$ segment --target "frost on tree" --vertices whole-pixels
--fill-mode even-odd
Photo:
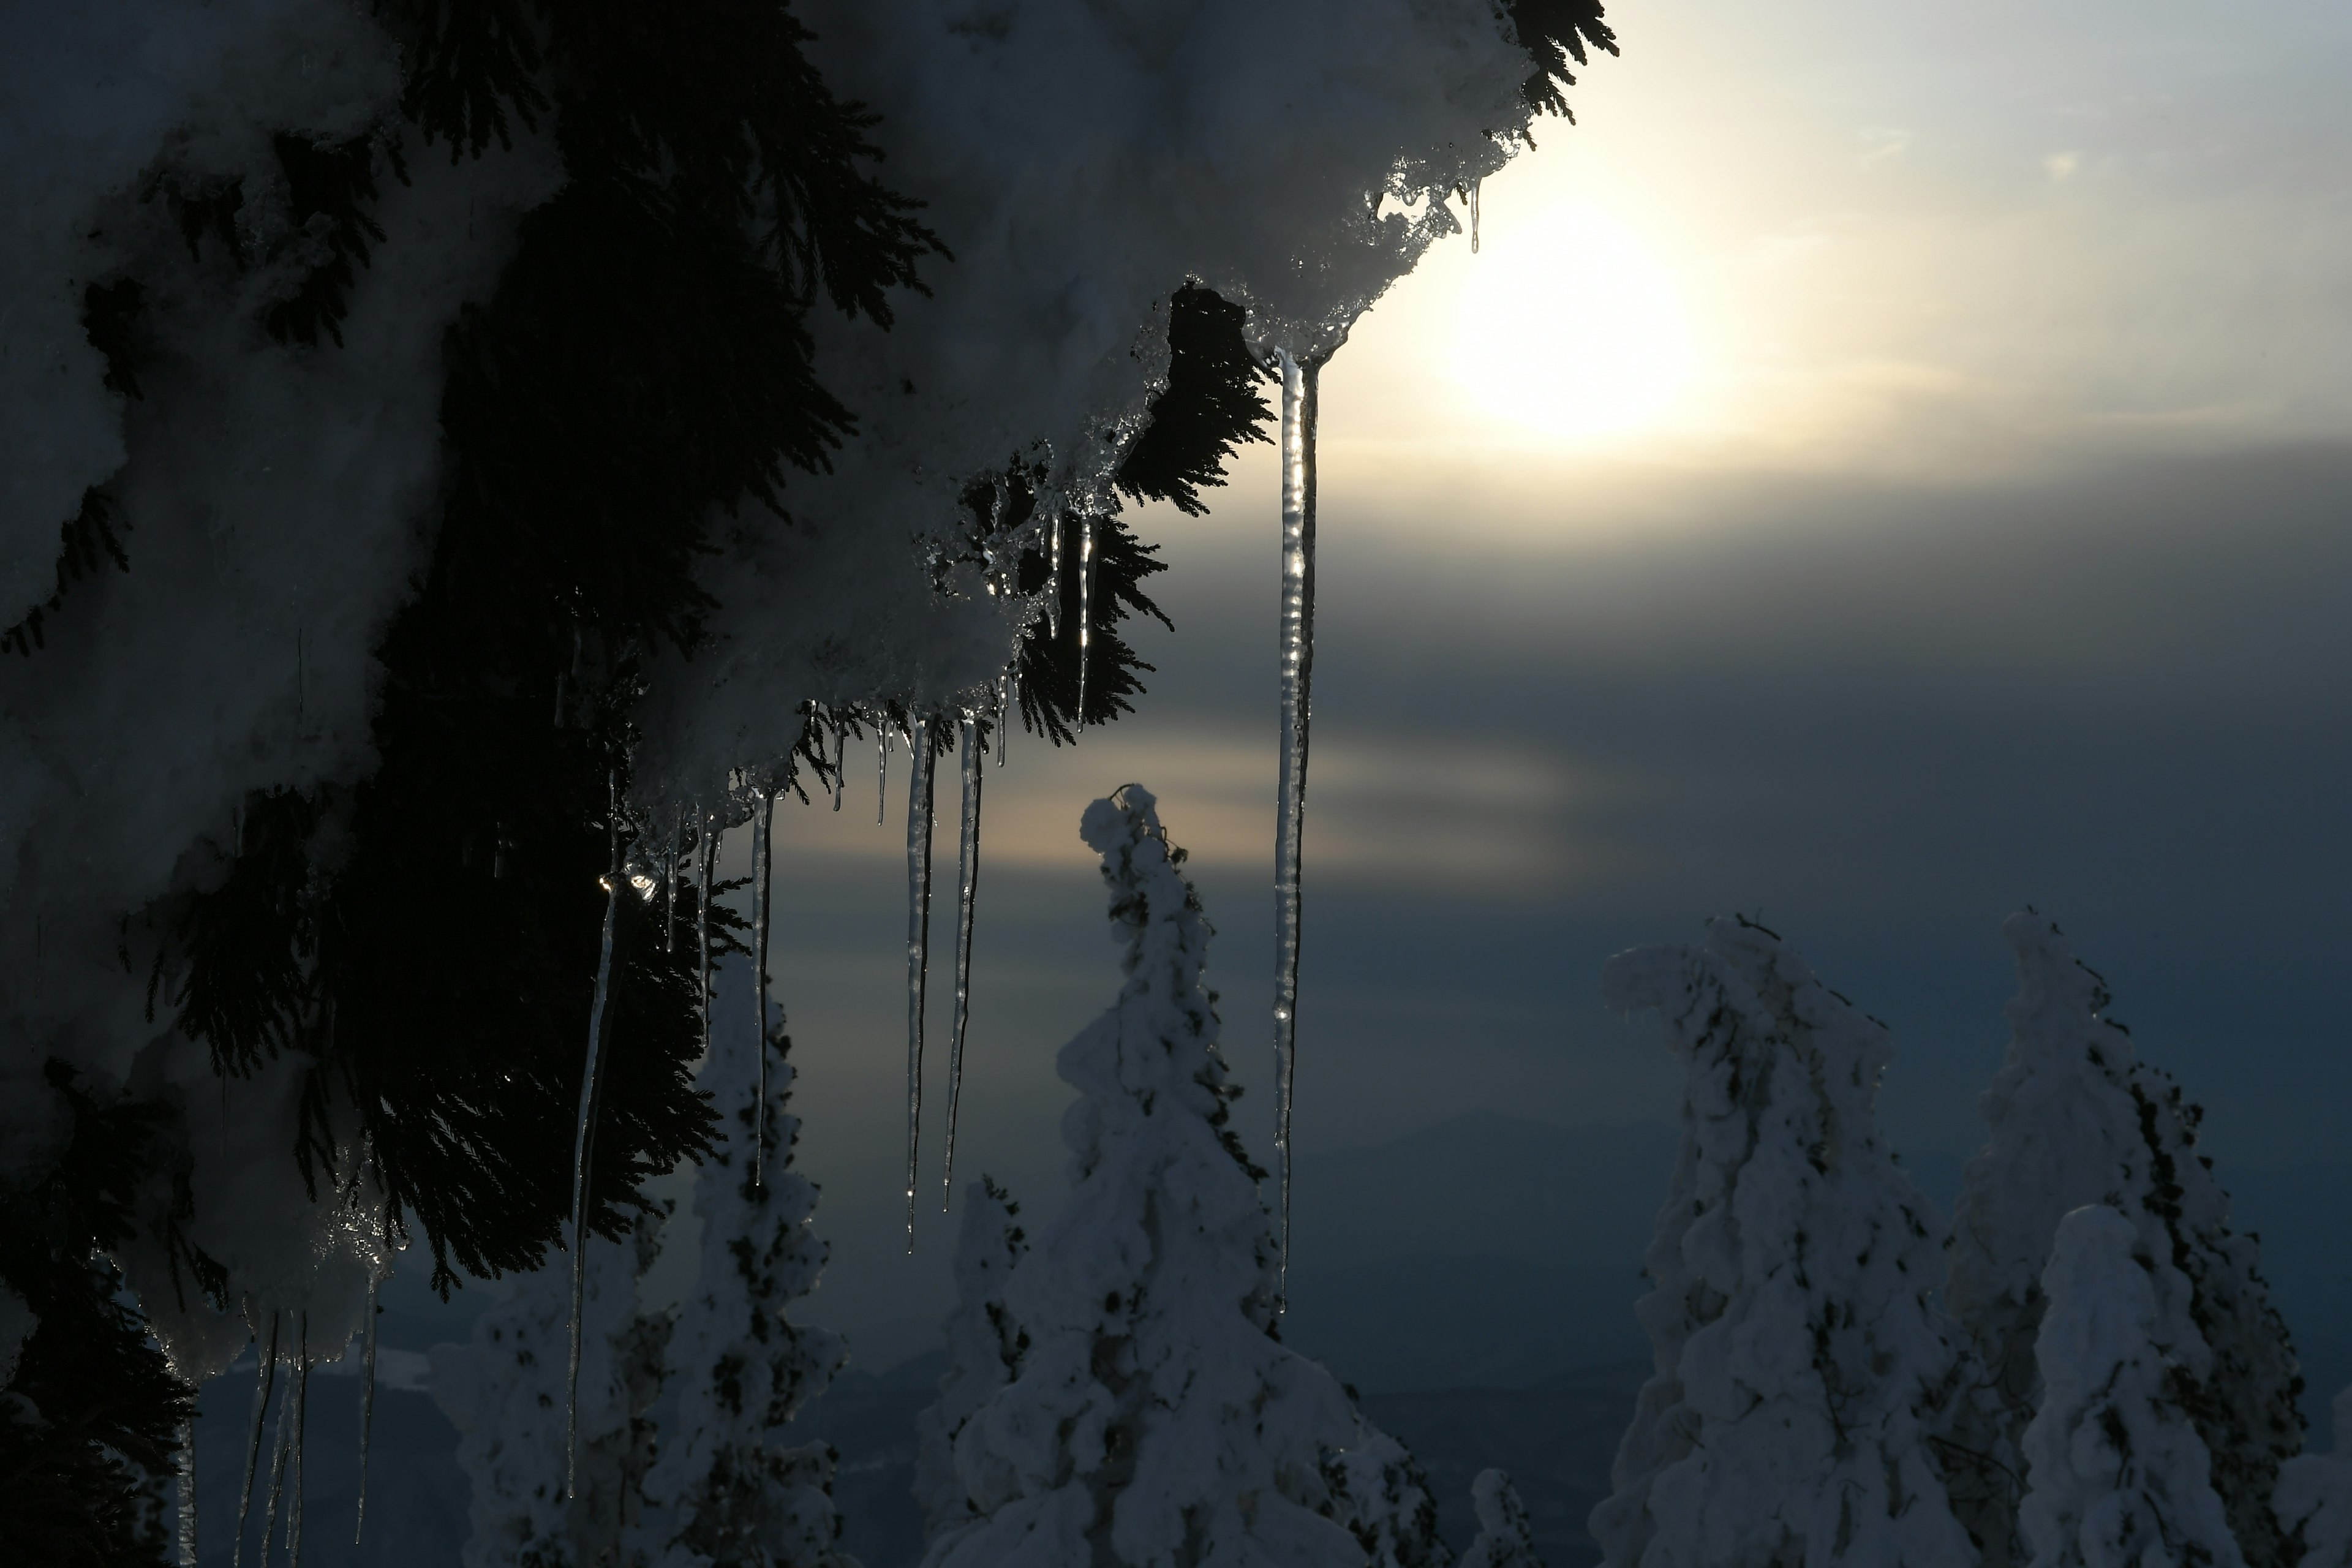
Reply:
[[[1645,1265],[1653,1288],[1636,1309],[1653,1341],[1655,1364],[1612,1468],[1612,1494],[1591,1516],[1608,1568],[1758,1568],[1797,1563],[1897,1568],[1974,1568],[1978,1554],[1949,1505],[1936,1447],[1966,1373],[1963,1352],[1928,1301],[1940,1270],[1941,1222],[1884,1144],[1874,1126],[1874,1094],[1889,1055],[1885,1029],[1823,986],[1774,935],[1747,921],[1713,921],[1703,947],[1634,950],[1609,962],[1603,989],[1612,1009],[1656,1011],[1686,1069],[1680,1155]]]
[[[2020,1509],[2021,1532],[2032,1568],[2242,1568],[2245,1563],[2212,1483],[2208,1452],[2182,1403],[2194,1386],[2161,1343],[2165,1294],[2186,1282],[2164,1279],[2172,1264],[2147,1247],[2139,1226],[2112,1207],[2098,1204],[2074,1210],[2061,1220],[2043,1282],[2044,1310],[2036,1342],[2043,1389],[2040,1408],[2022,1436],[2028,1486]]]
[[[915,1418],[918,1441],[914,1490],[929,1537],[971,1521],[976,1514],[956,1468],[955,1442],[973,1414],[1018,1374],[1028,1342],[1004,1305],[1004,1285],[1026,1248],[1025,1233],[1014,1222],[1019,1207],[1005,1191],[985,1177],[968,1188],[953,1264],[958,1301],[942,1326],[948,1365],[939,1385],[939,1399]]]
[[[1473,1483],[1473,1504],[1479,1531],[1461,1561],[1460,1568],[1544,1568],[1533,1544],[1530,1522],[1525,1508],[1507,1475],[1498,1468],[1482,1470]]]
[[[971,1516],[932,1537],[928,1568],[989,1568],[995,1564],[1155,1568],[1211,1562],[1433,1567],[1441,1560],[1431,1504],[1408,1454],[1368,1425],[1328,1371],[1286,1348],[1276,1336],[1274,1232],[1252,1166],[1227,1121],[1234,1091],[1217,1048],[1218,1020],[1202,979],[1210,929],[1145,791],[1133,785],[1087,808],[1081,831],[1101,858],[1127,978],[1115,1005],[1062,1049],[1059,1072],[1080,1094],[1063,1121],[1073,1185],[1066,1205],[1015,1260],[1003,1286],[1003,1310],[1027,1342],[1011,1378],[968,1415],[953,1440],[953,1471]]]
[[[2334,1446],[2330,1453],[2304,1453],[2283,1463],[2274,1493],[2274,1511],[2279,1527],[2300,1557],[2301,1568],[2352,1568],[2352,1390],[2348,1388],[2336,1394],[2332,1409]]]
[[[725,1109],[726,1145],[709,1157],[696,1181],[694,1209],[701,1223],[699,1269],[667,1340],[668,1384],[677,1400],[664,1430],[659,1458],[643,1479],[646,1500],[664,1510],[665,1522],[644,1545],[646,1560],[658,1568],[856,1568],[835,1547],[840,1526],[830,1497],[835,1456],[824,1443],[791,1446],[777,1440],[800,1408],[821,1394],[847,1356],[839,1335],[792,1323],[786,1310],[817,1284],[827,1250],[811,1225],[818,1190],[790,1163],[799,1120],[784,1111],[794,1074],[782,1034],[761,1030],[770,1063],[762,1099],[751,1028],[719,1029],[700,1080]],[[766,1154],[754,1180],[753,1151],[763,1144]]]
[[[745,821],[760,794],[829,772],[850,737],[981,714],[1066,739],[1128,707],[1142,668],[1118,635],[1159,564],[1118,514],[1129,500],[1191,506],[1265,424],[1264,355],[1314,358],[1457,221],[1458,194],[1515,155],[1589,49],[1614,47],[1592,0],[1307,0],[1247,14],[1169,0],[1021,0],[978,27],[967,0],[632,6],[531,0],[390,0],[373,5],[126,0],[102,6],[13,6],[0,22],[7,346],[0,372],[0,1015],[6,1083],[57,1077],[83,1099],[60,1144],[23,1130],[25,1235],[65,1237],[58,1255],[0,1250],[0,1279],[36,1318],[7,1392],[86,1439],[16,1468],[6,1506],[132,1548],[109,1487],[170,1466],[186,1385],[218,1364],[212,1343],[174,1368],[139,1330],[187,1300],[230,1327],[306,1309],[281,1287],[347,1225],[352,1152],[366,1150],[369,1247],[405,1231],[441,1287],[541,1266],[564,1229],[576,1106],[595,1102],[593,1227],[619,1235],[650,1176],[705,1150],[712,1128],[690,1079],[701,1043],[697,951],[664,929],[706,917],[667,846]],[[583,1096],[583,1052],[607,908],[616,925],[602,1093]],[[673,889],[640,901],[603,888],[617,826],[632,884]],[[340,1264],[330,1295],[361,1300],[366,1269]]]
[[[2016,958],[2020,989],[2007,1008],[2011,1035],[2005,1064],[1981,1102],[1990,1142],[1968,1164],[1955,1220],[1946,1300],[1977,1346],[1990,1381],[1955,1431],[1956,1489],[1994,1568],[2013,1560],[2018,1442],[2041,1401],[2041,1371],[2034,1349],[2045,1304],[2042,1279],[2062,1216],[2083,1205],[2105,1205],[2131,1219],[2143,1249],[2173,1266],[2154,1277],[2157,1340],[2189,1388],[2183,1401],[2212,1458],[2214,1479],[2248,1562],[2265,1568],[2293,1561],[2270,1508],[2279,1464],[2301,1447],[2300,1377],[2284,1322],[2269,1301],[2253,1238],[2231,1228],[2228,1200],[2195,1144],[2200,1112],[2165,1076],[2137,1060],[2128,1034],[2103,1016],[2111,999],[2101,978],[2076,960],[2053,923],[2028,910],[2010,917],[2003,932]]]
[[[653,1444],[646,1415],[660,1389],[667,1318],[639,1311],[636,1281],[654,1254],[660,1227],[649,1213],[622,1242],[591,1239],[577,1416],[579,1446],[577,1496],[565,1499],[565,1408],[571,1306],[568,1270],[550,1268],[524,1277],[511,1298],[477,1318],[468,1344],[437,1346],[432,1353],[433,1395],[462,1436],[456,1458],[471,1484],[470,1534],[464,1551],[464,1568],[589,1568],[643,1561],[631,1548],[641,1524],[640,1497]]]

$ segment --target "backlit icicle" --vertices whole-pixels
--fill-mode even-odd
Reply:
[[[310,1368],[307,1352],[307,1311],[301,1317],[302,1327],[298,1339],[298,1352],[287,1398],[293,1411],[287,1462],[288,1484],[285,1543],[288,1568],[299,1568],[305,1491],[304,1465],[306,1447],[307,1385]]]
[[[362,1332],[362,1352],[358,1459],[359,1474],[353,1545],[359,1544],[363,1535],[367,1501],[368,1467],[377,1369],[377,1325],[380,1278],[371,1269],[367,1286]]]
[[[1045,597],[1045,611],[1049,640],[1058,641],[1063,577],[1063,552],[1064,516],[1057,510],[1048,527],[1049,540],[1049,576]]]
[[[877,719],[877,826],[884,824],[887,819],[887,784],[890,731],[887,718]]]
[[[256,1387],[232,1557],[233,1564],[240,1564],[254,1485],[259,1462],[267,1410],[274,1382],[278,1344],[279,1319],[273,1311],[266,1347],[257,1335],[257,1363],[256,1375]]]
[[[294,1375],[289,1364],[287,1388],[278,1400],[278,1410],[260,1543],[259,1563],[268,1568],[270,1538],[278,1527],[288,1463],[293,1440]]]
[[[193,1415],[182,1421],[178,1436],[179,1447],[176,1480],[176,1543],[178,1568],[197,1568],[197,1505],[194,1453],[194,1425]]]
[[[1095,519],[1090,513],[1081,517],[1078,595],[1078,660],[1076,726],[1082,729],[1086,722],[1086,699],[1089,670],[1092,620],[1091,607],[1096,574],[1095,546]]]
[[[968,1026],[971,954],[979,857],[982,772],[979,715],[968,711],[961,716],[961,798],[959,859],[959,898],[955,963],[955,1000],[950,1047],[949,1094],[945,1123],[942,1213],[952,1207],[952,1171],[963,1055]]]
[[[575,1131],[571,1239],[572,1270],[565,1443],[565,1497],[576,1496],[577,1458],[577,1393],[583,1345],[589,1174],[604,1058],[620,892],[623,883],[621,851],[621,801],[616,770],[609,779],[607,906],[604,917]]]
[[[763,1106],[767,1103],[769,991],[768,963],[772,847],[773,793],[759,792],[753,819],[753,963],[756,994],[755,1037],[757,1042],[759,1103]],[[766,1136],[763,1121],[756,1128],[751,1163],[751,1180],[753,1187],[762,1186]]]
[[[926,719],[916,719],[910,737],[911,756],[908,824],[908,1049],[907,1072],[908,1249],[913,1251],[919,1148],[925,1000],[927,981],[929,911],[931,889],[934,748],[931,723]]]
[[[1277,1160],[1280,1268],[1277,1311],[1286,1305],[1286,1273],[1289,1240],[1297,990],[1300,944],[1302,839],[1308,742],[1313,629],[1315,512],[1315,436],[1319,362],[1301,366],[1286,353],[1276,351],[1282,374],[1282,526],[1280,613],[1280,704],[1283,738],[1279,771],[1276,879],[1276,973],[1273,1014],[1276,1064],[1276,1148]]]
[[[995,750],[997,765],[1001,768],[1005,764],[1009,754],[1009,739],[1012,729],[1016,722],[1016,675],[1009,668],[1000,676],[998,686],[997,731]]]
[[[1478,253],[1480,247],[1480,202],[1481,182],[1474,178],[1468,185],[1467,201],[1470,226],[1471,250],[1474,255]]]
[[[834,793],[833,809],[837,815],[842,809],[845,790],[845,770],[846,728],[836,722],[834,760]]]

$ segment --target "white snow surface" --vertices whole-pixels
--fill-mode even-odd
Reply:
[[[1490,1468],[1479,1473],[1473,1481],[1473,1502],[1479,1531],[1462,1559],[1460,1568],[1544,1568],[1533,1544],[1530,1522],[1525,1507],[1506,1471]]]
[[[1150,1568],[1187,1562],[1346,1568],[1431,1562],[1433,1510],[1402,1449],[1366,1424],[1331,1374],[1274,1338],[1275,1237],[1252,1171],[1224,1133],[1217,1019],[1202,982],[1209,930],[1192,889],[1177,869],[1150,793],[1131,786],[1087,808],[1081,831],[1102,858],[1127,977],[1116,1005],[1062,1049],[1059,1071],[1081,1094],[1064,1120],[1073,1191],[1004,1281],[1003,1307],[1030,1340],[1015,1376],[970,1415],[954,1444],[955,1468],[975,1518],[932,1538],[926,1568],[1123,1564]]]
[[[2328,1453],[2308,1452],[2287,1460],[2283,1466],[2273,1500],[2279,1522],[2290,1533],[2299,1533],[2305,1550],[2301,1568],[2352,1568],[2352,1387],[2338,1391],[2332,1404],[2334,1447]]]
[[[1654,1289],[1637,1305],[1656,1360],[1612,1469],[1612,1495],[1594,1510],[1591,1525],[1608,1568],[1761,1568],[1780,1564],[1975,1568],[1977,1552],[1953,1514],[1933,1446],[1969,1373],[1964,1350],[1927,1300],[1937,1276],[1943,1225],[1876,1132],[1874,1099],[1890,1052],[1884,1028],[1823,987],[1796,954],[1759,926],[1717,920],[1701,948],[1639,950],[1612,958],[1603,974],[1604,997],[1614,1009],[1656,1011],[1686,1069],[1681,1152],[1644,1265]]]
[[[314,1204],[284,1151],[287,1086],[277,1075],[218,1085],[202,1047],[145,1011],[149,944],[134,918],[173,890],[214,885],[226,869],[246,792],[362,778],[370,769],[375,642],[428,552],[439,479],[440,342],[461,304],[489,297],[521,216],[562,177],[545,137],[455,163],[399,121],[394,49],[367,8],[329,0],[97,0],[87,5],[13,7],[0,25],[0,626],[49,595],[60,526],[92,484],[116,496],[131,566],[79,584],[32,658],[0,658],[0,1071],[11,1084],[47,1056],[188,1110],[197,1239],[226,1263],[247,1317],[307,1310],[321,1355],[355,1314],[378,1244],[345,1245],[331,1195]],[[1166,297],[1194,277],[1250,305],[1253,338],[1300,355],[1328,353],[1360,312],[1455,222],[1443,193],[1498,167],[1522,142],[1525,59],[1486,0],[916,0],[887,7],[806,0],[828,79],[879,111],[887,182],[917,198],[956,257],[927,265],[930,296],[899,298],[894,331],[818,313],[822,374],[858,414],[862,430],[828,475],[793,478],[789,527],[726,527],[705,582],[725,605],[701,655],[656,667],[637,804],[722,800],[730,768],[781,773],[805,700],[954,703],[1004,666],[1029,607],[987,593],[981,566],[957,566],[935,592],[929,557],[963,548],[955,497],[967,479],[1023,452],[1051,458],[1047,504],[1108,508],[1108,479],[1163,374]],[[257,321],[306,262],[269,135],[354,136],[374,126],[405,133],[409,184],[379,170],[381,241],[352,292],[342,346],[283,347]],[[110,390],[79,319],[84,289],[128,276],[146,286],[153,348],[136,402]],[[190,255],[173,203],[243,181],[241,270],[215,238]],[[34,1180],[56,1155],[37,1093],[0,1130],[0,1176]],[[173,1329],[192,1373],[220,1365],[235,1323]],[[151,1310],[164,1304],[132,1247],[132,1273]]]
[[[1003,1301],[1004,1284],[1025,1248],[1025,1236],[1013,1221],[1017,1205],[985,1178],[969,1184],[952,1261],[958,1301],[942,1324],[948,1366],[939,1384],[939,1400],[918,1414],[914,1496],[924,1514],[927,1536],[971,1521],[976,1514],[956,1468],[955,1441],[971,1415],[1016,1375],[1026,1346]]]
[[[2076,1209],[2063,1218],[2042,1285],[2047,1302],[2037,1345],[2043,1391],[2040,1409],[2023,1436],[2028,1483],[2019,1519],[2032,1568],[2243,1568],[2244,1561],[2210,1482],[2209,1453],[2175,1395],[2177,1367],[2158,1341],[2164,1288],[2184,1285],[2163,1254],[2151,1254],[2133,1221],[2100,1204]]]

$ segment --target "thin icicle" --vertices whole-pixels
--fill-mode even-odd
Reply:
[[[934,744],[930,721],[918,718],[910,736],[911,755],[908,825],[908,1030],[907,1155],[908,1250],[911,1255],[914,1244],[925,1003],[928,958],[928,921],[931,887]]]
[[[194,1446],[194,1423],[193,1415],[183,1420],[179,1431],[179,1448],[176,1482],[177,1521],[176,1526],[178,1568],[198,1568],[197,1505]]]
[[[877,719],[877,826],[887,820],[887,783],[890,732],[887,720],[885,716]]]
[[[377,1369],[377,1330],[379,1279],[371,1269],[367,1289],[362,1333],[362,1354],[358,1458],[359,1473],[355,1526],[353,1542],[358,1546],[363,1535],[367,1501],[368,1467]]]
[[[570,1342],[568,1358],[564,1496],[576,1497],[577,1455],[577,1390],[583,1351],[589,1173],[604,1051],[618,906],[623,879],[621,854],[621,801],[616,769],[609,776],[607,907],[604,917],[575,1132],[571,1234],[572,1280]]]
[[[306,1440],[307,1391],[310,1364],[307,1350],[307,1312],[303,1312],[298,1343],[298,1353],[287,1397],[293,1409],[288,1458],[288,1489],[285,1542],[288,1568],[299,1568],[302,1536]]]
[[[950,1050],[949,1096],[945,1123],[942,1213],[950,1209],[953,1192],[952,1171],[963,1055],[968,1026],[971,955],[979,854],[982,772],[978,715],[968,710],[961,718],[961,800],[959,860],[959,896],[955,980],[955,1000]]]
[[[1480,247],[1480,202],[1481,182],[1475,178],[1468,184],[1467,201],[1470,222],[1471,249],[1474,255],[1478,253]]]
[[[700,853],[697,908],[697,921],[699,950],[699,1010],[703,1055],[707,1058],[710,1049],[712,953],[709,916],[717,837],[709,816],[706,813],[698,830]]]
[[[1310,710],[1309,690],[1312,661],[1315,519],[1315,442],[1319,362],[1300,365],[1287,353],[1276,351],[1282,374],[1282,528],[1280,617],[1280,700],[1283,742],[1280,760],[1276,874],[1276,939],[1274,1024],[1276,1063],[1276,1147],[1277,1159],[1280,1251],[1277,1312],[1286,1308],[1286,1274],[1289,1241],[1297,988],[1300,944],[1302,843]]]
[[[1048,637],[1051,641],[1058,641],[1063,578],[1063,539],[1065,516],[1056,510],[1049,525],[1049,579],[1046,591],[1045,603]]]
[[[845,789],[845,764],[846,727],[836,721],[834,763],[834,794],[833,809],[837,814],[842,810]]]
[[[287,1389],[278,1401],[278,1410],[268,1486],[265,1506],[264,1528],[261,1535],[259,1563],[266,1568],[268,1562],[270,1539],[278,1525],[287,1468],[293,1436],[291,1410],[295,1402],[293,1372],[289,1366]]]
[[[995,751],[997,764],[1001,770],[1009,757],[1009,739],[1011,731],[1016,721],[1016,677],[1009,667],[1000,677],[998,684],[997,730]]]
[[[240,1565],[253,1489],[258,1468],[267,1409],[275,1379],[279,1328],[279,1315],[272,1311],[268,1340],[265,1348],[257,1334],[256,1344],[257,1358],[255,1397],[232,1555],[233,1564]]]
[[[758,792],[753,822],[753,963],[756,994],[755,1035],[758,1061],[759,1106],[767,1104],[769,988],[768,964],[772,848],[772,817],[774,795],[771,792]],[[751,1186],[762,1186],[766,1133],[764,1114],[755,1119],[751,1167]]]
[[[1081,516],[1078,595],[1078,662],[1076,726],[1082,729],[1086,722],[1086,700],[1089,669],[1092,620],[1091,608],[1096,573],[1095,546],[1095,519],[1090,513]]]

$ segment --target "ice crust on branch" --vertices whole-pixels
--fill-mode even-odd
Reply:
[[[1988,1145],[1967,1164],[1955,1219],[1946,1299],[1988,1370],[1987,1397],[1970,1402],[1955,1434],[1959,1451],[1987,1458],[1964,1484],[1963,1515],[1986,1543],[1989,1568],[2013,1561],[2019,1442],[2043,1397],[2036,1345],[2046,1302],[2042,1279],[2063,1215],[2090,1204],[2118,1210],[2136,1228],[2140,1250],[2168,1264],[2151,1275],[2153,1342],[2191,1391],[2185,1402],[2213,1459],[2214,1480],[2248,1561],[2263,1568],[2291,1561],[2269,1504],[2280,1461],[2300,1448],[2299,1374],[2284,1324],[2269,1301],[2253,1238],[2231,1228],[2228,1200],[2195,1144],[2198,1111],[2166,1077],[2137,1060],[2129,1035],[2104,1016],[2111,998],[2102,979],[2077,960],[2054,923],[2025,910],[2009,917],[2002,931],[2016,960],[2019,989],[2006,1009],[2011,1033],[2004,1066],[1979,1102],[1990,1130]]]
[[[2096,1205],[2075,1209],[2061,1220],[2042,1289],[2045,1307],[2036,1345],[2042,1383],[2042,1406],[2022,1437],[2029,1483],[2021,1508],[2021,1530],[2032,1568],[2152,1568],[2155,1564],[2243,1568],[2244,1562],[2210,1481],[2207,1451],[2181,1404],[2189,1384],[2159,1343],[2165,1292],[2181,1288],[2168,1259],[2148,1250],[2137,1225],[2112,1207]]]
[[[1889,1056],[1885,1032],[1822,984],[1795,953],[1759,926],[1718,919],[1701,947],[1638,950],[1613,957],[1603,973],[1604,997],[1613,1009],[1655,1011],[1686,1068],[1681,1152],[1644,1265],[1653,1288],[1636,1309],[1653,1341],[1655,1364],[1612,1468],[1612,1495],[1592,1513],[1591,1528],[1610,1568],[1762,1568],[1787,1563],[1974,1568],[1978,1554],[1951,1510],[1936,1448],[1967,1375],[1963,1351],[1930,1303],[1944,1227],[1876,1132],[1874,1097]]]
[[[1226,1122],[1233,1089],[1218,1050],[1213,997],[1202,984],[1210,929],[1144,789],[1132,785],[1087,807],[1081,832],[1102,859],[1127,979],[1114,1005],[1062,1049],[1058,1069],[1080,1095],[1063,1121],[1072,1188],[1066,1205],[1009,1267],[997,1313],[990,1271],[1010,1248],[995,1217],[974,1220],[962,1296],[973,1314],[952,1334],[962,1357],[925,1430],[949,1433],[975,1371],[984,1382],[1012,1333],[1018,1365],[953,1431],[953,1477],[970,1517],[960,1524],[947,1476],[935,1468],[923,1501],[940,1528],[926,1552],[927,1568],[982,1568],[1001,1563],[1173,1567],[1191,1562],[1435,1567],[1434,1512],[1409,1455],[1366,1422],[1331,1375],[1275,1338],[1275,1237],[1252,1167]]]

